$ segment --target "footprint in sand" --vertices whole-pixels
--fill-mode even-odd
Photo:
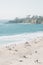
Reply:
[[[25,42],[25,47],[30,46],[31,46],[29,42]]]
[[[19,62],[23,62],[23,60],[19,60]]]

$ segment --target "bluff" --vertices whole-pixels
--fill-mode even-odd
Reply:
[[[14,20],[10,20],[6,23],[29,23],[32,24],[30,23],[35,24],[43,24],[43,16],[32,16],[32,18],[29,14],[28,16],[24,18],[20,18],[16,17]]]

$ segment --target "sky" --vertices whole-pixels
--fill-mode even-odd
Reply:
[[[43,16],[43,0],[0,0],[0,19],[15,19],[16,17],[23,18],[21,17],[26,17],[28,15],[36,15]]]

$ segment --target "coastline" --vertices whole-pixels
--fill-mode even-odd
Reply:
[[[37,39],[38,38],[43,37],[43,31],[40,31],[38,32],[26,33],[14,35],[2,36],[0,36],[0,46],[3,45],[8,45],[13,43],[16,44],[23,43],[27,41],[29,41],[29,42],[33,40],[33,39]]]
[[[39,37],[35,38],[30,41],[25,41],[19,44],[16,44],[12,43],[12,44],[0,47],[0,65],[43,65],[43,36],[40,35]]]
[[[0,37],[0,40],[2,40],[3,43],[2,43],[2,45],[0,44],[0,65],[43,65],[43,32],[41,31],[40,32],[34,32],[34,33],[24,33],[25,34],[11,35],[11,36],[2,36]],[[10,42],[9,41],[10,41]],[[0,43],[1,43],[1,42]]]

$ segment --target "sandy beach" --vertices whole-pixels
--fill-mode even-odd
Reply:
[[[43,65],[43,37],[36,37],[38,38],[31,40],[33,41],[27,41],[25,42],[24,40],[24,43],[23,43],[19,44],[21,43],[17,44],[12,44],[14,43],[10,44],[12,45],[0,46],[0,65]]]

